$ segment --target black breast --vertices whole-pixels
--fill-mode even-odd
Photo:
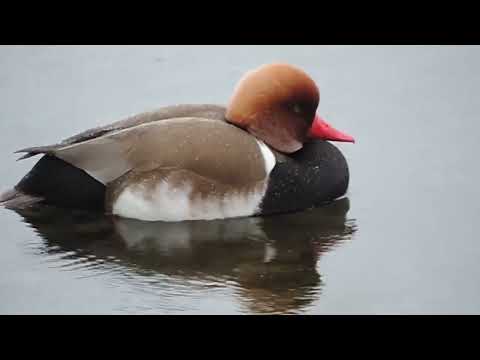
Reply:
[[[305,144],[303,148],[297,152],[288,156],[284,162],[277,163],[272,171],[267,192],[261,204],[261,215],[302,210],[317,206],[331,201],[345,194],[347,190],[349,181],[349,172],[346,160],[338,148],[326,141],[312,141]]]

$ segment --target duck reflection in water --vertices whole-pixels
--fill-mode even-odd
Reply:
[[[151,277],[158,275],[168,276],[187,281],[192,280],[211,286],[212,282],[234,288],[242,306],[250,313],[299,313],[320,296],[323,283],[316,267],[320,256],[342,242],[350,239],[356,230],[355,221],[346,217],[349,207],[349,198],[343,198],[328,205],[301,213],[211,221],[159,222],[145,222],[134,220],[108,217],[103,215],[76,211],[66,211],[49,207],[15,210],[43,238],[42,252],[49,254],[60,253],[62,258],[74,259],[76,264],[95,269],[95,265],[101,263],[102,272],[109,266],[121,267],[124,274]]]

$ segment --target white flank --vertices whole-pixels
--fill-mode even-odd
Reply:
[[[173,221],[222,219],[236,217],[251,216],[258,212],[261,201],[266,191],[266,181],[258,190],[245,194],[231,193],[222,198],[213,196],[191,199],[191,187],[188,183],[181,187],[172,187],[167,181],[161,181],[154,190],[146,190],[140,185],[131,185],[124,189],[113,205],[112,212],[122,217],[131,218],[147,221]]]

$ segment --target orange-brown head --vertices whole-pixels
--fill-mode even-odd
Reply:
[[[227,108],[226,117],[228,121],[241,127],[277,150],[286,153],[292,153],[300,149],[309,138],[317,138],[328,140],[354,142],[353,138],[332,128],[316,114],[319,102],[319,90],[314,81],[304,71],[288,64],[276,63],[262,66],[244,75],[237,85]]]

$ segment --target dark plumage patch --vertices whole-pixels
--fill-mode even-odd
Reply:
[[[104,206],[105,186],[82,170],[75,167],[62,160],[50,155],[44,155],[15,187],[15,189],[29,195],[44,198],[44,203],[61,207],[74,208],[89,210],[103,210]]]

